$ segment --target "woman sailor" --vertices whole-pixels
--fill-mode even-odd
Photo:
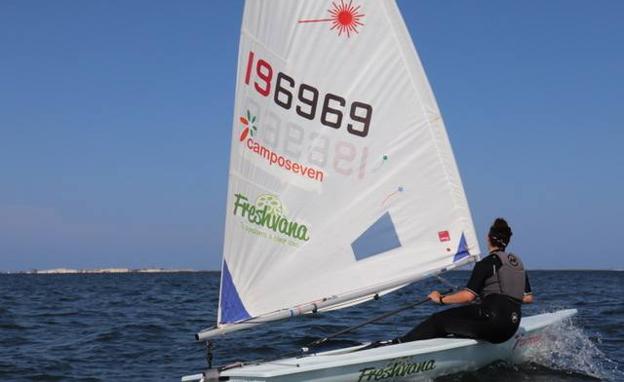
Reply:
[[[505,251],[512,235],[511,229],[504,219],[498,218],[493,222],[488,235],[489,256],[476,263],[466,288],[450,295],[442,295],[437,291],[431,292],[428,297],[435,303],[444,305],[453,304],[466,304],[472,302],[478,297],[481,301],[477,304],[471,304],[442,311],[431,316],[404,336],[394,339],[393,343],[398,343],[453,335],[459,337],[481,339],[494,343],[501,343],[512,337],[518,328],[521,317],[521,304],[533,302],[530,284],[522,262],[517,256]]]

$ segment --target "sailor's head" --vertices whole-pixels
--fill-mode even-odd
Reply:
[[[490,228],[488,235],[488,240],[491,248],[498,248],[502,250],[506,248],[510,241],[512,235],[512,231],[505,219],[497,217]]]

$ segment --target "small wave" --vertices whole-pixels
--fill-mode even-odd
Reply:
[[[107,331],[103,333],[100,333],[96,336],[95,341],[98,342],[107,342],[116,341],[120,339],[123,335],[120,331],[116,330],[112,329],[114,330]]]
[[[24,377],[30,379],[28,380],[37,381],[43,381],[50,382],[63,381],[67,379],[67,377],[63,375],[58,375],[43,373],[35,373],[28,375],[29,374],[24,375]]]
[[[607,309],[602,312],[602,314],[607,315],[621,316],[624,315],[624,306],[621,306],[610,309]]]
[[[154,323],[134,323],[128,324],[123,326],[122,331],[128,333],[134,333],[139,334],[143,336],[148,336],[157,337],[161,335],[167,331],[167,327],[163,325]]]
[[[15,330],[23,330],[28,328],[15,323],[0,323],[0,329]]]
[[[28,345],[34,343],[31,339],[20,336],[15,336],[17,337],[0,338],[0,347],[4,347],[8,348],[12,347],[23,346]]]
[[[33,315],[33,317],[38,318],[62,317],[76,316],[80,315],[80,311],[69,311],[65,312],[49,312],[41,313]]]
[[[558,381],[570,381],[580,382],[585,381],[590,382],[598,380],[595,377],[587,376],[583,374],[567,371],[554,370],[543,366],[532,363],[517,365],[503,361],[499,361],[472,372],[464,372],[435,378],[434,382],[488,382],[511,381],[549,382]]]
[[[530,354],[525,354],[525,360],[533,364],[540,365],[552,370],[556,370],[572,374],[573,373],[580,374],[600,379],[617,380],[624,378],[624,373],[618,370],[617,362],[609,359],[580,327],[575,326],[572,320],[567,320],[550,327],[543,333],[542,340],[532,348]]]

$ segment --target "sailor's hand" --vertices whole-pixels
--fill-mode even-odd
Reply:
[[[429,299],[433,302],[437,304],[438,304],[442,303],[440,301],[441,294],[437,291],[432,291],[428,296]]]

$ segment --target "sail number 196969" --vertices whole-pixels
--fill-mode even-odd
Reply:
[[[318,117],[321,124],[330,128],[339,129],[346,124],[346,129],[350,134],[361,137],[366,137],[369,131],[373,110],[370,104],[354,101],[346,108],[347,102],[342,96],[329,93],[321,95],[318,89],[313,86],[303,83],[297,87],[294,79],[283,72],[278,72],[274,81],[274,70],[270,63],[263,59],[256,60],[254,52],[249,51],[244,79],[245,85],[250,85],[253,76],[253,86],[260,95],[267,97],[272,95],[275,104],[287,110],[295,109],[296,114],[305,119],[312,120]],[[320,107],[320,113],[316,113]],[[347,113],[346,119],[344,113]]]

